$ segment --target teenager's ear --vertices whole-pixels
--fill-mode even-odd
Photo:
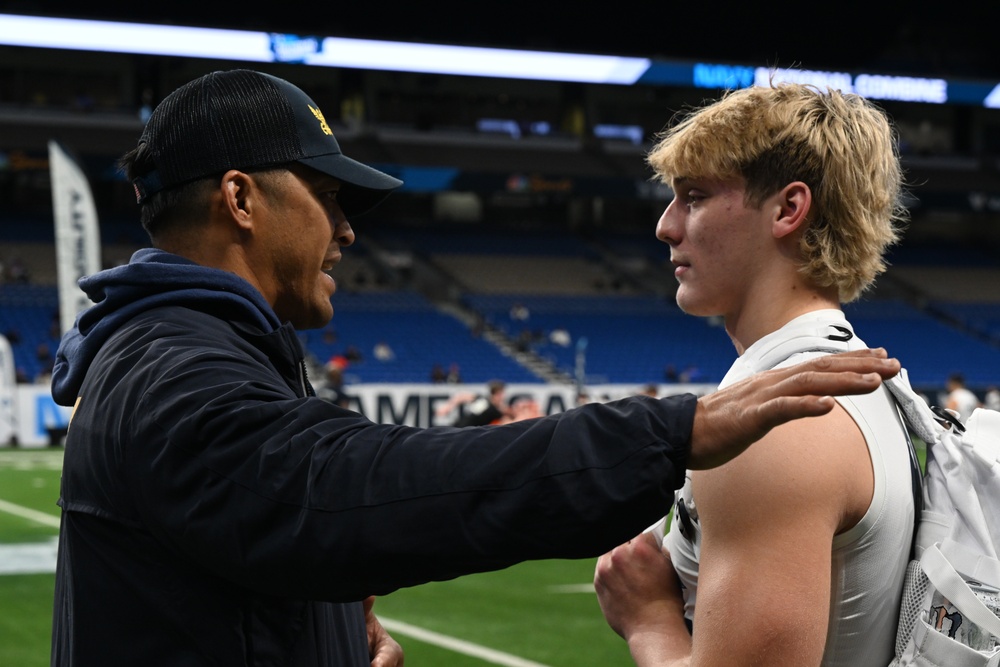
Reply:
[[[785,186],[776,196],[776,216],[772,227],[775,238],[782,238],[801,228],[805,222],[811,208],[812,198],[811,190],[808,185],[800,181],[795,181]]]

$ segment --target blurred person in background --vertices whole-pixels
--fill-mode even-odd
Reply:
[[[350,398],[347,394],[343,375],[343,367],[334,363],[329,363],[324,366],[324,379],[315,390],[317,397],[339,406],[347,408]]]
[[[948,377],[946,385],[947,396],[945,403],[946,408],[957,413],[962,424],[967,422],[975,409],[983,405],[974,392],[967,388],[964,376],[960,373],[954,373]]]
[[[996,411],[1000,411],[1000,390],[995,386],[990,386],[987,391],[984,398],[984,407]]]
[[[452,425],[457,427],[478,426],[493,424],[505,423],[511,420],[511,409],[506,400],[506,384],[499,380],[492,380],[487,383],[485,395],[471,392],[462,392],[454,394],[451,399],[437,408],[436,413],[438,417],[445,417],[457,410],[461,412],[452,420]]]

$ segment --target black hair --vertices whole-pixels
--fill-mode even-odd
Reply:
[[[208,176],[154,194],[144,200],[140,207],[140,222],[153,243],[165,234],[196,223],[202,220],[206,212],[205,205],[209,185],[216,181],[215,176]],[[155,170],[156,166],[151,153],[145,143],[140,143],[137,147],[124,155],[119,161],[119,168],[130,182]]]

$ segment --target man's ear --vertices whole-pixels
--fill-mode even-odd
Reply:
[[[253,231],[253,217],[259,204],[259,200],[262,195],[259,187],[250,175],[238,170],[229,170],[221,177],[219,185],[220,205],[227,217],[245,231]]]
[[[776,195],[777,213],[772,226],[772,230],[775,238],[782,238],[801,228],[805,222],[811,208],[812,198],[811,190],[808,185],[800,181],[795,181],[787,185]]]

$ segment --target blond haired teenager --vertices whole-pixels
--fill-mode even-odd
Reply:
[[[868,395],[842,398],[830,414],[777,427],[746,455],[714,470],[690,472],[675,502],[672,524],[661,551],[653,535],[645,534],[598,559],[595,581],[601,607],[611,627],[625,638],[638,665],[820,665],[881,666],[890,663],[913,522],[910,450],[889,394],[881,388]],[[691,114],[663,134],[647,161],[676,195],[658,222],[657,237],[668,245],[678,284],[677,303],[694,316],[721,316],[739,356],[723,382],[723,387],[776,365],[786,365],[842,347],[867,347],[841,311],[841,304],[857,299],[886,267],[882,254],[898,238],[902,178],[892,128],[884,113],[858,96],[793,84],[743,89]]]

